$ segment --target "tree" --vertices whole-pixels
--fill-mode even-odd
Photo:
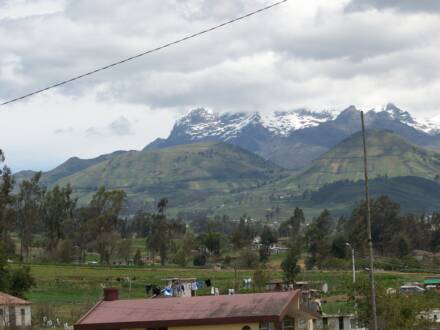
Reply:
[[[321,266],[322,262],[326,259],[329,254],[330,250],[329,238],[331,233],[331,217],[329,211],[325,209],[312,223],[309,227],[306,233],[306,238],[308,247],[308,251],[310,255],[306,261],[307,266],[309,269],[315,266]]]
[[[239,250],[250,245],[255,237],[257,233],[255,226],[252,225],[250,219],[243,215],[240,220],[238,227],[233,231],[231,241],[236,249]]]
[[[20,297],[24,297],[24,295],[31,287],[35,286],[35,280],[30,272],[30,268],[26,266],[12,269],[7,265],[7,260],[4,253],[0,247],[0,291],[9,293]]]
[[[21,241],[20,258],[23,259],[24,254],[28,260],[34,230],[40,218],[42,199],[44,195],[44,190],[39,183],[42,173],[38,172],[29,180],[24,180],[20,185],[20,190],[18,196],[17,203],[18,225],[17,227]]]
[[[15,245],[10,236],[10,231],[14,229],[16,214],[14,205],[16,200],[12,193],[14,186],[14,179],[10,169],[5,166],[2,171],[0,167],[0,248],[2,248],[5,255],[10,256],[15,253]]]
[[[347,254],[347,252],[346,239],[341,235],[337,235],[333,240],[331,246],[331,253],[333,257],[342,259],[346,258]]]
[[[60,262],[67,263],[71,263],[74,259],[75,255],[74,251],[74,247],[72,241],[73,240],[67,239],[63,240],[59,240],[58,242],[57,249],[57,258]]]
[[[258,265],[259,261],[259,257],[255,252],[248,248],[246,248],[241,251],[238,258],[238,265],[244,268],[256,268]]]
[[[301,270],[299,265],[298,264],[298,251],[293,248],[290,248],[286,256],[282,262],[281,265],[281,269],[283,270],[283,274],[286,281],[286,282],[290,283],[294,283],[294,280]]]
[[[295,246],[295,248],[300,249],[302,245],[303,241],[302,228],[305,223],[305,217],[302,209],[295,207],[293,216],[292,216],[287,220],[280,225],[279,230],[279,234],[282,236],[286,236],[290,237],[290,245]]]
[[[407,239],[401,234],[399,234],[392,240],[391,245],[392,245],[394,254],[400,258],[402,258],[408,255],[409,253],[409,244]]]
[[[380,196],[379,198],[371,200],[371,215],[372,237],[375,250],[382,255],[392,253],[393,249],[392,248],[391,243],[396,233],[404,230],[403,219],[400,215],[400,206],[391,200],[386,196]],[[362,202],[358,207],[353,210],[351,217],[349,221],[351,230],[349,233],[349,241],[355,245],[356,250],[365,255],[368,248],[367,233],[366,210],[366,203]]]
[[[260,237],[261,239],[260,257],[260,261],[265,262],[268,260],[270,253],[270,246],[278,241],[278,239],[276,233],[267,225],[263,227],[263,230]]]
[[[11,271],[10,274],[10,282],[9,293],[15,296],[24,297],[25,292],[26,292],[36,284],[34,279],[30,272],[30,267],[26,266],[23,266],[18,268]]]
[[[204,246],[211,255],[214,254],[219,255],[221,250],[223,237],[221,233],[215,232],[208,232],[208,233],[200,235],[199,238],[200,243]]]
[[[41,208],[43,220],[47,234],[47,249],[49,252],[53,251],[58,244],[59,240],[63,238],[63,232],[62,227],[64,222],[72,218],[76,204],[76,200],[71,197],[72,189],[69,184],[65,187],[61,188],[59,186],[55,186],[52,190],[47,191],[43,199]]]
[[[119,233],[115,232],[101,232],[96,239],[96,249],[97,251],[100,255],[100,259],[101,263],[105,263],[109,264],[111,260],[111,258],[117,246],[117,242],[120,237]]]
[[[116,241],[120,236],[118,231],[121,219],[119,217],[125,202],[126,198],[125,192],[120,190],[108,191],[102,186],[94,195],[87,208],[83,209],[81,215],[84,223],[79,223],[81,230],[85,230],[86,234],[90,238],[94,239],[96,250],[100,254],[101,262],[109,263],[112,255],[116,248]]]
[[[421,312],[429,310],[438,306],[438,298],[436,293],[429,293],[421,295],[414,295],[408,296],[399,293],[393,294],[387,294],[385,287],[379,281],[376,285],[376,292],[377,312],[379,329],[398,329],[402,330],[427,329],[432,327],[427,327],[427,321],[419,318]],[[372,317],[371,312],[370,287],[369,281],[365,275],[358,277],[355,287],[357,294],[358,316],[361,321],[368,326]]]
[[[178,250],[174,257],[174,263],[182,267],[186,267],[186,266],[188,262],[187,253],[182,247],[178,249]]]
[[[154,254],[159,253],[161,260],[161,265],[163,265],[167,262],[168,254],[171,244],[176,237],[182,236],[185,232],[185,225],[182,221],[178,220],[168,219],[162,214],[158,214],[153,216],[152,224],[151,229],[151,235],[147,239],[147,247],[153,254],[153,261],[154,259]]]
[[[133,263],[136,265],[141,265],[143,264],[142,260],[141,251],[139,248],[136,251],[136,252],[133,258]]]
[[[117,246],[118,256],[123,259],[127,263],[125,264],[129,264],[131,256],[132,256],[133,245],[133,241],[130,239],[124,239],[119,241]]]
[[[270,280],[270,272],[268,272],[265,268],[259,267],[254,271],[253,276],[253,280],[254,286],[257,290],[258,291],[263,291],[267,282]]]
[[[161,215],[165,215],[166,209],[168,205],[168,201],[169,202],[167,198],[161,198],[157,205],[158,213]]]

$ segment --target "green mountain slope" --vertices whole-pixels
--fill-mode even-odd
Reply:
[[[401,205],[402,210],[409,212],[428,212],[437,211],[440,204],[440,184],[430,180],[418,177],[406,176],[405,177],[383,178],[377,178],[369,181],[369,191],[372,198],[385,195],[390,197]],[[349,181],[339,181],[324,186],[317,191],[311,193],[310,200],[318,205],[332,205],[344,203],[354,204],[361,200],[365,199],[364,181],[359,181],[355,182]]]
[[[367,135],[368,163],[369,178],[373,178],[384,176],[388,177],[409,176],[420,177],[433,180],[437,178],[440,173],[440,154],[422,148],[409,143],[399,136],[389,131],[381,130],[368,130]],[[300,174],[287,180],[296,188],[315,190],[327,183],[344,180],[356,181],[363,179],[363,169],[362,138],[360,133],[355,133],[316,160]]]
[[[167,197],[170,201],[170,207],[202,200],[211,195],[226,194],[254,188],[273,181],[285,176],[284,171],[277,166],[249,152],[234,146],[223,143],[196,143],[198,144],[183,145],[156,150],[134,151],[127,152],[94,165],[57,181],[53,184],[63,185],[70,183],[74,188],[81,200],[86,201],[100,186],[104,186],[108,189],[124,189],[127,193],[132,207],[155,202],[158,198]]]

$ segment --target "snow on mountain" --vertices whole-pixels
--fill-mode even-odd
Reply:
[[[415,129],[431,135],[440,134],[440,121],[436,120],[428,119],[417,119],[411,115],[408,111],[401,110],[392,103],[388,103],[387,105],[374,108],[368,111],[378,114],[385,113],[393,120],[395,120],[414,128]]]
[[[195,109],[189,112],[176,122],[172,134],[174,138],[184,141],[195,141],[203,139],[213,140],[230,141],[240,136],[244,129],[256,129],[272,136],[287,137],[293,132],[302,129],[318,126],[323,123],[337,119],[342,120],[347,116],[353,116],[353,111],[361,110],[352,106],[342,111],[330,110],[320,111],[314,111],[307,109],[300,109],[285,111],[277,111],[270,113],[249,112],[227,113],[218,113],[207,109],[201,108]],[[397,121],[403,124],[430,135],[440,134],[440,122],[432,120],[424,120],[416,119],[407,111],[402,110],[390,103],[384,106],[379,106],[372,109],[366,110],[367,126],[374,123],[382,123],[390,121]]]
[[[336,118],[336,113],[330,111],[316,112],[304,109],[285,111],[279,111],[267,114],[261,114],[257,112],[245,113],[228,113],[218,114],[203,108],[199,108],[191,111],[176,122],[175,129],[179,129],[183,131],[185,135],[192,137],[194,140],[202,138],[212,137],[216,137],[226,141],[237,136],[242,129],[251,125],[259,125],[275,135],[288,136],[292,131],[304,128],[316,126],[326,121]]]
[[[276,112],[269,114],[263,116],[263,125],[270,131],[275,134],[285,136],[289,135],[292,131],[315,126],[327,121],[332,120],[336,117],[337,113],[329,111],[317,112],[304,109],[297,110]]]

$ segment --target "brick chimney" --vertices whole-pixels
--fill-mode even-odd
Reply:
[[[104,288],[104,301],[111,301],[118,300],[118,288],[111,287],[109,288]]]

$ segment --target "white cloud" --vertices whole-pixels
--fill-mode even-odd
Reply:
[[[352,103],[367,107],[391,101],[419,116],[433,116],[440,107],[439,87],[440,57],[440,21],[436,12],[420,6],[412,9],[410,2],[343,0],[296,0],[186,43],[155,53],[31,99],[1,108],[0,123],[0,144],[14,168],[48,168],[71,156],[91,157],[118,149],[140,148],[158,136],[166,136],[178,114],[193,107],[202,106],[221,111],[275,110],[305,106],[316,108],[342,108]],[[149,49],[221,22],[272,2],[268,0],[226,0],[222,1],[200,0],[127,1],[111,0],[68,0],[0,1],[0,99],[5,100]]]

